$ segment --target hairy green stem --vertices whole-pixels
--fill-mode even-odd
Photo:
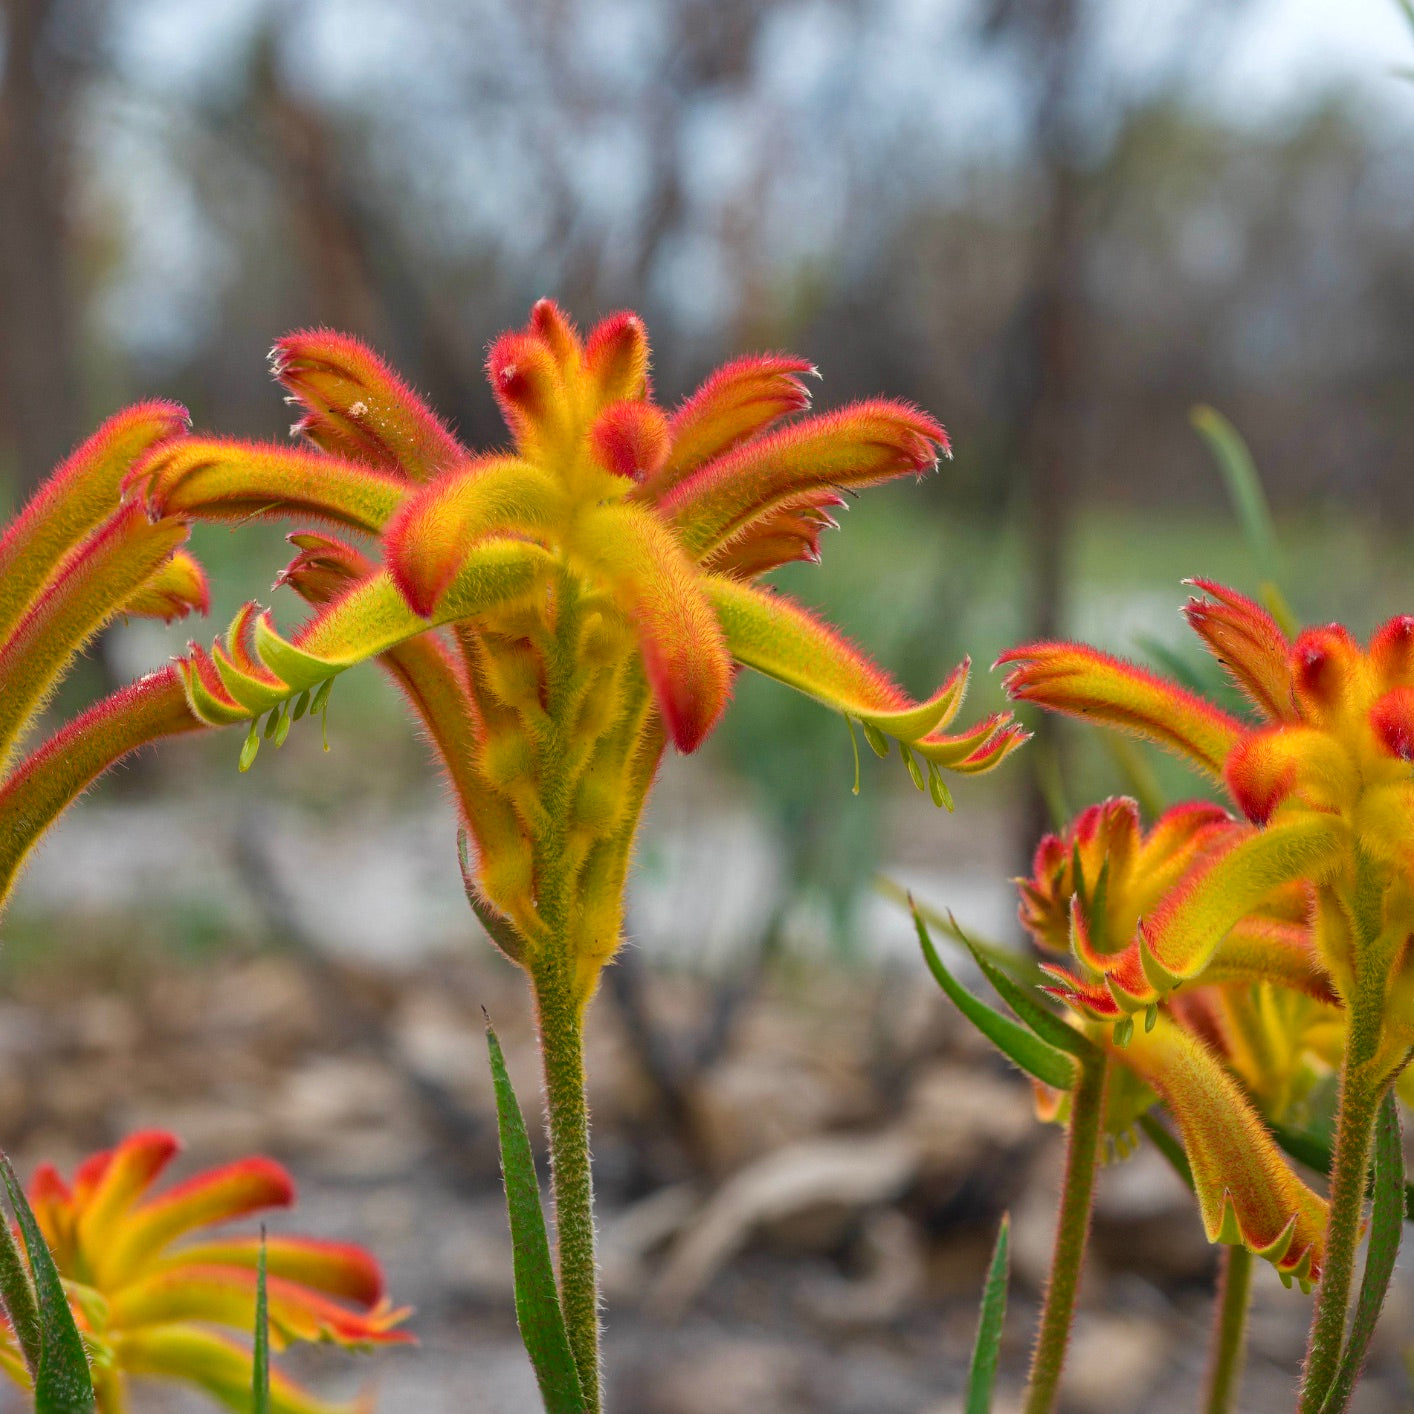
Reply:
[[[558,1254],[558,1278],[563,1315],[588,1414],[599,1414],[600,1408],[600,1323],[588,1109],[586,1101],[581,1008],[574,992],[572,959],[551,957],[533,973],[544,1080]]]
[[[1057,1395],[1068,1342],[1089,1232],[1104,1105],[1106,1062],[1103,1056],[1095,1060],[1078,1062],[1079,1077],[1072,1095],[1066,1162],[1050,1272],[1024,1406],[1024,1414],[1049,1414]]]
[[[1324,1260],[1310,1334],[1299,1410],[1301,1414],[1319,1414],[1337,1370],[1345,1338],[1376,1120],[1384,1087],[1371,1085],[1350,1058],[1355,1046],[1352,1037],[1343,1074],[1329,1193],[1330,1206]]]
[[[1330,1175],[1326,1246],[1310,1332],[1298,1414],[1320,1414],[1338,1368],[1344,1344],[1379,1106],[1398,1066],[1381,1064],[1386,993],[1395,950],[1403,945],[1402,936],[1382,934],[1385,881],[1380,870],[1362,852],[1357,854],[1355,885],[1347,902],[1352,938],[1348,1024],[1337,1109],[1335,1142]]]
[[[1214,1334],[1203,1414],[1233,1414],[1244,1365],[1247,1324],[1254,1256],[1245,1246],[1231,1245],[1224,1248],[1215,1319]]]

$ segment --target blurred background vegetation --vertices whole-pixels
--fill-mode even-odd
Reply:
[[[1414,82],[1414,31],[1397,0],[195,0],[4,0],[0,33],[0,503],[16,504],[99,417],[140,396],[180,398],[203,430],[283,439],[289,422],[264,360],[280,332],[325,323],[370,340],[478,447],[505,440],[481,372],[486,343],[550,293],[582,323],[629,304],[648,320],[658,397],[673,403],[727,356],[784,347],[819,364],[819,407],[879,393],[913,399],[947,423],[957,455],[924,482],[870,491],[850,507],[818,567],[791,566],[778,581],[844,626],[917,694],[972,654],[971,715],[1001,705],[992,659],[1017,640],[1067,633],[1170,665],[1198,664],[1176,613],[1195,574],[1256,592],[1261,571],[1188,414],[1198,402],[1221,408],[1250,444],[1276,516],[1280,581],[1299,618],[1370,627],[1414,603]],[[871,887],[880,869],[983,934],[1014,935],[1012,888],[1050,811],[1139,783],[1173,797],[1196,786],[1179,764],[1070,731],[1044,736],[994,776],[956,785],[957,814],[934,812],[897,765],[865,756],[859,797],[845,724],[776,685],[744,676],[723,727],[697,758],[668,760],[643,835],[625,948],[592,1015],[595,1142],[611,1291],[610,1373],[619,1406],[642,1414],[915,1412],[959,1381],[996,1216],[1015,1204],[1019,1283],[1006,1362],[1018,1379],[1049,1240],[1056,1138],[1033,1124],[1029,1092],[956,1029],[920,970],[903,912]],[[238,776],[239,732],[171,743],[103,782],[67,819],[22,881],[0,945],[0,1143],[60,1163],[146,1122],[178,1127],[205,1161],[263,1148],[293,1161],[322,1231],[371,1241],[393,1263],[393,1290],[418,1305],[423,1350],[388,1373],[384,1407],[462,1410],[469,1360],[486,1411],[523,1410],[533,1397],[512,1321],[479,1008],[492,1007],[524,1097],[536,1087],[522,989],[474,932],[457,880],[454,819],[393,690],[371,671],[339,682],[325,752],[309,727]],[[1211,1267],[1187,1199],[1144,1154],[1109,1175],[1068,1407],[1111,1414],[1188,1407]],[[221,628],[244,598],[265,595],[286,554],[279,531],[253,525],[193,533],[215,589],[209,625],[119,625],[66,687],[64,710]],[[753,1191],[804,1195],[730,1220],[728,1244],[697,1277],[706,1313],[669,1332],[650,1280],[671,1239]],[[1271,1281],[1249,1384],[1257,1409],[1285,1403],[1305,1316]],[[1364,1409],[1408,1409],[1394,1333]],[[920,1165],[895,1176],[880,1136],[923,1135]]]
[[[201,429],[282,437],[286,418],[263,364],[272,337],[295,326],[325,323],[371,340],[478,446],[504,440],[480,370],[486,341],[550,292],[582,321],[633,304],[653,330],[658,395],[676,401],[720,359],[748,348],[789,347],[822,368],[821,406],[879,392],[912,398],[948,423],[958,455],[925,483],[868,494],[829,540],[824,566],[782,573],[783,585],[831,613],[919,693],[966,651],[978,665],[974,710],[998,705],[986,667],[1000,648],[1023,637],[1084,633],[1119,651],[1179,647],[1180,579],[1198,573],[1254,588],[1254,569],[1187,412],[1199,400],[1219,405],[1251,442],[1280,524],[1297,614],[1368,624],[1408,598],[1414,355],[1414,87],[1393,72],[1414,50],[1394,0],[1331,7],[1297,0],[1175,0],[1139,8],[1093,0],[340,0],[276,4],[263,0],[5,0],[0,119],[0,484],[15,503],[95,420],[126,399],[156,394],[185,400]],[[947,870],[1021,861],[1046,815],[1023,767],[961,788],[955,825],[889,819],[902,774],[873,769],[857,801],[843,724],[767,684],[747,680],[709,758],[731,776],[671,763],[663,819],[745,821],[760,879],[752,908],[844,942],[878,864]],[[234,779],[231,742],[179,745],[101,797],[172,779],[239,810],[257,794],[315,809],[358,797],[412,812],[429,796],[428,776],[392,694],[368,674],[339,694],[334,746],[370,773],[298,753],[260,782]],[[282,562],[279,536],[259,527],[196,534],[215,584],[214,628]],[[187,633],[131,624],[108,636],[76,696],[161,660]],[[1029,760],[1075,803],[1120,784],[1111,761],[1045,735]],[[645,889],[673,853],[647,839]]]

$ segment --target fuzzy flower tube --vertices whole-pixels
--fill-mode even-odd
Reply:
[[[257,514],[315,518],[321,528],[292,536],[299,552],[283,578],[317,610],[291,638],[252,605],[209,652],[195,648],[180,667],[192,713],[209,724],[249,722],[247,765],[264,734],[282,742],[292,720],[324,707],[335,676],[375,656],[409,696],[462,807],[467,895],[491,937],[529,975],[541,1034],[559,1245],[559,1291],[586,1409],[599,1409],[599,1318],[582,1056],[583,1012],[621,939],[624,885],[639,819],[666,745],[691,753],[722,717],[736,670],[748,667],[816,698],[862,732],[880,756],[897,748],[918,788],[947,803],[944,772],[985,773],[1006,758],[1025,736],[1006,713],[952,733],[968,679],[963,663],[927,701],[913,701],[851,643],[800,605],[756,581],[788,561],[813,560],[845,491],[932,469],[948,441],[938,423],[906,404],[878,399],[809,417],[804,361],[777,355],[728,363],[676,408],[662,408],[650,393],[648,337],[635,314],[612,315],[583,339],[553,302],[538,303],[527,326],[494,342],[486,368],[513,442],[507,451],[471,452],[362,344],[325,331],[292,335],[275,346],[273,370],[305,414],[295,426],[307,448],[193,438],[160,450],[129,480],[132,493],[159,514],[231,519]]]

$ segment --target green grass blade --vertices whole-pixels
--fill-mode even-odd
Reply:
[[[1222,674],[1206,672],[1206,660],[1200,663],[1150,635],[1140,634],[1135,636],[1133,642],[1140,655],[1157,669],[1166,674],[1188,690],[1206,695],[1222,683]]]
[[[1074,1087],[1076,1076],[1075,1065],[1066,1054],[1040,1039],[1027,1028],[995,1011],[971,995],[946,969],[933,944],[920,914],[915,907],[912,914],[922,950],[930,971],[944,992],[979,1031],[1020,1068],[1053,1088],[1067,1091]]]
[[[61,1280],[43,1236],[8,1157],[0,1153],[0,1171],[24,1241],[34,1285],[42,1345],[34,1384],[34,1414],[94,1414],[96,1403],[84,1344],[75,1324]]]
[[[42,1348],[42,1336],[38,1309],[27,1267],[9,1223],[0,1214],[0,1304],[9,1320],[32,1378],[38,1370]]]
[[[536,1374],[546,1414],[584,1414],[585,1404],[558,1297],[533,1157],[522,1112],[511,1085],[500,1043],[488,1019],[487,1036],[496,1102],[501,1158],[513,1246],[516,1312],[523,1342]]]
[[[1285,632],[1294,633],[1294,619],[1279,587],[1280,567],[1276,538],[1269,507],[1259,475],[1246,443],[1231,422],[1213,408],[1199,405],[1191,411],[1190,422],[1207,444],[1218,466],[1260,579],[1262,598]]]
[[[1399,1117],[1393,1092],[1386,1094],[1377,1121],[1373,1170],[1373,1203],[1365,1267],[1354,1316],[1336,1374],[1321,1414],[1342,1414],[1348,1404],[1368,1352],[1369,1343],[1382,1310],[1402,1236],[1405,1202],[1404,1166]]]
[[[1152,821],[1163,813],[1166,804],[1163,791],[1151,762],[1139,743],[1126,735],[1106,733],[1103,738],[1106,749],[1123,777],[1131,795],[1135,798],[1143,814]]]
[[[252,1398],[252,1414],[270,1414],[270,1369],[266,1231],[262,1223],[257,1261],[256,1307],[253,1353]]]
[[[964,1414],[990,1414],[991,1405],[999,1361],[1001,1337],[1007,1301],[1009,1270],[1009,1215],[1002,1216],[981,1304],[978,1328],[968,1375]]]
[[[976,964],[1004,1002],[1023,1023],[1042,1040],[1055,1048],[1082,1059],[1097,1056],[1097,1049],[1089,1039],[1059,1016],[1049,1010],[998,968],[971,943],[959,927],[957,932],[967,946]]]
[[[971,930],[965,935],[950,910],[945,912],[914,899],[907,888],[884,875],[876,875],[874,883],[880,895],[898,903],[911,912],[915,909],[927,925],[960,943],[964,943],[987,957],[994,966],[1023,986],[1043,985],[1045,976],[1031,955],[984,937]]]

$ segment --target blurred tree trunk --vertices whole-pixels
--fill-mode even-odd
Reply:
[[[1076,166],[1070,121],[1082,54],[1077,0],[997,0],[989,28],[1019,40],[1029,55],[1038,93],[1032,116],[1032,147],[1041,194],[1034,234],[1032,274],[1018,338],[1016,392],[1010,412],[1019,467],[1023,514],[1023,552],[1028,575],[1024,630],[1026,641],[1053,639],[1065,631],[1066,559],[1074,524],[1075,468],[1082,426],[1081,405],[1084,394],[1084,270],[1086,234],[1080,175]],[[1020,854],[1027,863],[1037,840],[1055,826],[1054,809],[1063,795],[1056,718],[1042,712],[1036,716],[1022,816]]]
[[[465,338],[452,307],[430,287],[395,226],[381,218],[374,205],[346,176],[336,133],[324,111],[291,88],[279,61],[277,27],[273,23],[262,35],[254,60],[250,99],[268,137],[272,168],[284,194],[301,261],[308,274],[314,322],[364,338],[410,376],[439,411],[466,430],[466,414],[481,384],[479,345]]]
[[[70,85],[47,51],[50,24],[57,7],[53,0],[5,0],[4,70],[0,90],[0,362],[0,405],[16,471],[15,500],[22,500],[74,443],[79,422],[79,382],[75,349],[76,319],[71,289],[66,205],[69,181],[68,120]]]

